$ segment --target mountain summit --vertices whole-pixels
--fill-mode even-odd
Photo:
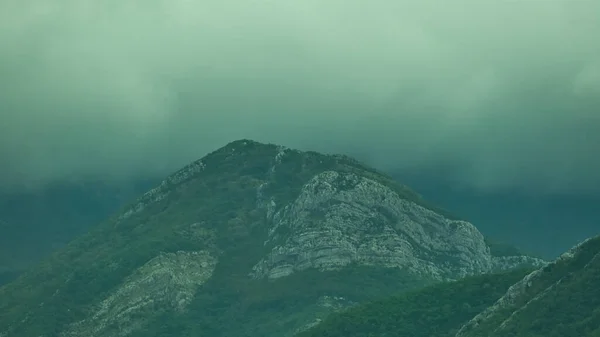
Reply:
[[[291,336],[316,324],[330,313],[358,303],[432,283],[526,266],[542,266],[544,261],[529,256],[497,256],[479,231],[472,225],[428,204],[407,187],[349,157],[298,151],[280,146],[238,139],[176,172],[119,213],[72,242],[32,270],[0,290],[0,337],[77,336],[94,337],[119,336]]]

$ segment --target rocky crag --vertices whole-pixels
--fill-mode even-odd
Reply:
[[[354,173],[330,171],[324,171],[311,178],[302,188],[297,198],[276,212],[271,211],[269,234],[266,244],[274,245],[273,249],[253,267],[252,277],[280,278],[309,268],[324,270],[336,269],[354,262],[359,264],[404,269],[411,273],[440,280],[447,280],[499,270],[504,270],[528,263],[538,266],[544,262],[527,256],[499,257],[492,256],[483,236],[472,224],[465,221],[450,219],[400,196],[391,188],[373,179]],[[275,200],[269,200],[271,207],[277,206]]]
[[[388,177],[348,157],[325,155],[239,139],[180,170],[117,214],[79,238],[16,281],[0,289],[0,337],[55,336],[241,336],[290,336],[318,322],[329,314],[360,302],[431,283],[526,266],[540,267],[546,262],[529,256],[494,256],[482,234],[472,225],[428,204],[412,191]]]

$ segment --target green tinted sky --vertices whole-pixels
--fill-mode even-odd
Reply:
[[[60,0],[3,0],[0,6],[0,166],[2,182],[37,182],[64,176],[101,173],[119,177],[171,170],[235,139],[247,138],[324,151],[358,154],[381,167],[424,169],[443,165],[455,167],[456,180],[481,188],[517,187],[576,193],[600,187],[600,0],[460,0],[448,1],[328,0],[276,1],[176,0],[116,1]]]

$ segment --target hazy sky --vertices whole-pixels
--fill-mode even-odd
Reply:
[[[381,168],[432,171],[443,170],[458,182],[484,189],[518,188],[548,192],[599,192],[600,184],[600,0],[456,0],[452,1],[348,0],[265,1],[261,0],[123,0],[119,1],[59,0],[2,0],[0,8],[0,184],[43,181],[92,173],[122,177],[172,170],[236,139],[247,138],[301,148],[358,155]]]

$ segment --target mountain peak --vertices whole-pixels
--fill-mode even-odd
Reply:
[[[258,322],[274,315],[272,302],[298,306],[283,330],[256,332],[256,336],[287,335],[332,310],[315,309],[324,298],[345,298],[339,303],[357,303],[400,288],[407,289],[430,283],[527,265],[542,265],[544,261],[524,256],[493,256],[482,234],[472,225],[428,204],[417,194],[383,174],[347,156],[322,154],[242,139],[230,143],[175,172],[111,219],[97,226],[17,281],[0,290],[0,311],[8,313],[0,318],[0,327],[7,327],[4,336],[38,336],[51,329],[60,331],[60,336],[128,336],[135,331],[141,334],[158,321],[217,316],[193,331],[212,331],[213,335],[234,336],[252,327],[237,325],[236,331],[222,320]]]

